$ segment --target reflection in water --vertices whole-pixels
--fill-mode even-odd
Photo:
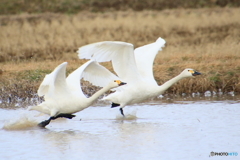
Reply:
[[[35,117],[36,112],[31,112],[24,110],[10,110],[0,109],[2,116],[0,120],[0,136],[1,144],[0,159],[80,159],[89,160],[96,159],[100,160],[111,159],[115,159],[119,160],[126,159],[138,159],[142,160],[149,159],[208,159],[211,151],[218,152],[236,152],[240,153],[240,120],[240,115],[239,104],[227,101],[215,102],[187,102],[180,104],[165,104],[159,105],[160,102],[154,101],[145,104],[130,106],[126,107],[126,120],[121,117],[118,109],[111,109],[108,107],[90,107],[83,111],[78,113],[74,119],[61,119],[54,121],[44,129],[33,126],[47,117]],[[12,126],[21,126],[16,129]],[[10,126],[14,128],[5,128]]]

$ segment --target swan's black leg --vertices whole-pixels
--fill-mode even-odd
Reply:
[[[67,114],[60,114],[54,117],[50,117],[49,119],[42,122],[38,124],[39,127],[43,127],[43,128],[49,124],[51,120],[54,120],[61,117],[62,118],[66,118],[71,119],[77,115]]]
[[[112,103],[111,108],[112,108],[120,106],[121,105],[113,102]],[[122,108],[120,108],[120,113],[125,117],[124,113]]]
[[[58,115],[54,118],[56,119],[61,117],[62,118],[66,118],[71,119],[77,115],[67,114],[62,113]]]
[[[120,113],[125,117],[124,113],[122,108],[120,108]]]

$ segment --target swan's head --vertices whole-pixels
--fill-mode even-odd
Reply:
[[[201,75],[201,73],[194,70],[195,69],[188,68],[186,69],[180,74],[184,77],[190,77],[194,76]]]
[[[119,80],[113,80],[115,81],[111,82],[110,83],[111,88],[113,88],[127,84],[128,83],[123,82]]]

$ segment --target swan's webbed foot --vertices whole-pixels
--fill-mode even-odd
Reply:
[[[125,117],[124,113],[122,108],[119,109],[121,114]]]
[[[45,126],[47,126],[50,122],[52,119],[52,117],[51,117],[47,120],[43,121],[37,125],[40,127],[45,128]]]
[[[112,108],[120,106],[120,104],[114,103],[112,103],[111,108]]]

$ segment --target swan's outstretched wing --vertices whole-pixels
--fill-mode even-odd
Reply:
[[[66,70],[67,62],[64,62],[55,68],[53,72],[45,76],[45,77],[38,90],[38,95],[41,96],[46,96],[43,98],[56,97],[57,93],[62,93],[66,91]]]
[[[135,49],[134,51],[137,67],[142,77],[143,77],[152,83],[156,83],[156,82],[154,78],[153,71],[153,64],[155,57],[158,53],[158,52],[162,50],[162,47],[164,47],[165,41],[165,40],[161,38],[158,38],[156,42],[146,45],[143,46]]]
[[[90,60],[71,73],[66,79],[68,88],[72,93],[81,97],[86,97],[82,91],[80,81],[83,78],[88,81],[94,85],[102,87],[104,87],[110,83],[110,81],[119,79],[118,77],[113,74],[104,67],[100,65],[95,61],[94,60]]]
[[[72,93],[77,96],[82,97],[86,97],[82,91],[81,86],[80,79],[81,81],[83,71],[87,68],[90,63],[92,63],[92,61],[89,61],[85,63],[70,74],[69,75],[66,80],[68,88],[71,92]]]
[[[103,66],[101,65],[97,62],[92,60],[92,61],[84,71],[82,75],[82,76],[84,80],[88,81],[94,85],[98,86],[103,87],[107,86],[110,82],[115,80],[119,80],[119,77],[118,77],[112,73],[107,69]]]
[[[97,61],[100,62],[112,61],[112,63],[114,70],[121,79],[122,80],[128,83],[130,82],[134,82],[136,79],[140,79],[141,77],[137,69],[133,51],[133,45],[129,43],[114,41],[103,41],[105,42],[100,42],[87,45],[79,48],[80,49],[76,52],[80,53],[78,55],[80,59],[92,59]]]

